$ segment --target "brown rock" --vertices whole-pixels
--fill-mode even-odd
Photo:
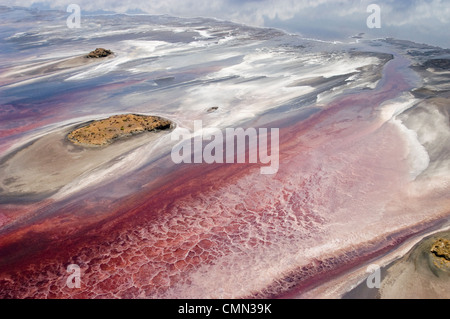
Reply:
[[[173,122],[156,116],[150,116],[130,114],[126,114],[124,115],[116,115],[102,120],[94,121],[69,133],[67,137],[74,144],[85,146],[102,146],[109,145],[117,139],[142,133],[148,131],[163,130],[171,128]]]
[[[434,242],[432,246],[431,251],[435,256],[443,258],[449,261],[450,261],[450,240],[449,240],[441,238]]]
[[[86,57],[89,58],[99,58],[106,57],[112,54],[112,51],[110,50],[105,49],[101,48],[96,48],[95,50],[90,52]]]
[[[210,107],[207,111],[209,113],[211,113],[217,110],[218,110],[219,107],[217,106],[212,106],[214,107]]]

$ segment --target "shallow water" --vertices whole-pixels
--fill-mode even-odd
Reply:
[[[419,100],[409,92],[423,82],[409,67],[412,59],[396,46],[380,40],[371,52],[371,43],[335,44],[304,39],[269,29],[258,29],[214,20],[122,15],[87,17],[80,30],[54,26],[66,21],[58,12],[47,13],[6,9],[1,14],[9,27],[0,27],[4,43],[0,68],[1,113],[0,148],[3,166],[18,152],[28,150],[26,177],[33,179],[33,171],[49,159],[29,146],[30,141],[64,140],[63,129],[119,113],[153,114],[172,120],[178,127],[194,131],[194,120],[202,120],[203,127],[225,128],[279,128],[279,171],[273,175],[260,175],[261,164],[174,164],[169,155],[175,143],[168,134],[115,147],[75,174],[65,171],[75,164],[66,158],[65,168],[55,168],[52,192],[38,197],[28,194],[31,183],[17,184],[14,192],[24,195],[15,202],[6,189],[0,190],[0,196],[9,200],[0,201],[0,293],[1,297],[64,298],[180,298],[300,297],[312,289],[330,282],[397,248],[403,242],[440,225],[448,218],[448,169],[421,179],[431,165],[438,165],[418,129],[401,121],[400,113],[413,112]],[[67,66],[69,61],[83,61],[82,56],[98,46],[113,50],[113,58]],[[82,271],[82,288],[72,290],[66,286],[68,264],[78,264]],[[2,177],[2,182],[18,179],[12,174]],[[348,278],[348,289],[356,283]],[[69,176],[62,181],[56,174]],[[442,125],[442,135],[449,129]]]

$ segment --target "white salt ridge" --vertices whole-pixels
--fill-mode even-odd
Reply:
[[[201,38],[206,39],[213,38],[210,33],[206,30],[199,30],[195,29],[194,31],[198,33],[200,37],[196,37],[196,39],[203,39]]]
[[[122,58],[118,57],[118,58],[100,62],[99,64],[94,65],[87,71],[81,72],[75,75],[68,77],[65,81],[83,80],[92,78],[105,75],[115,70],[117,70],[119,65],[128,61],[128,58]]]
[[[134,26],[133,28],[127,29],[116,29],[108,30],[107,27],[102,29],[98,32],[87,32],[83,33],[82,37],[87,40],[89,40],[111,36],[134,34],[149,32],[153,31],[157,28],[152,25],[142,25],[138,26]]]
[[[399,129],[404,135],[407,144],[408,150],[407,157],[410,163],[410,174],[411,180],[415,180],[419,175],[427,169],[430,163],[430,158],[424,146],[419,142],[417,133],[403,125],[402,121],[394,118],[390,121],[397,125]]]
[[[415,180],[419,175],[427,169],[430,163],[430,158],[428,153],[424,146],[420,143],[417,132],[406,127],[401,120],[396,117],[409,109],[419,101],[412,97],[411,93],[406,93],[394,101],[385,102],[381,107],[381,119],[386,122],[388,121],[396,125],[404,137],[407,148],[407,154],[404,155],[410,163],[410,176],[411,180]]]
[[[380,107],[380,118],[385,122],[399,115],[409,109],[416,104],[419,100],[414,98],[410,93],[406,93],[394,100],[390,100],[384,103]]]

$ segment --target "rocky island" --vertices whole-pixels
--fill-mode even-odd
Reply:
[[[102,48],[97,48],[93,51],[91,51],[87,56],[86,54],[86,58],[100,58],[109,56],[110,55],[114,53],[110,50],[109,50]]]
[[[435,266],[442,270],[450,271],[450,240],[443,238],[439,238],[438,240],[434,242],[430,250],[433,255],[433,262]]]
[[[131,114],[126,114],[124,115],[117,115],[104,119],[91,122],[70,132],[67,137],[73,144],[84,146],[104,146],[110,144],[116,140],[121,138],[138,134],[148,131],[164,130],[172,127],[172,121],[155,116],[151,116]]]

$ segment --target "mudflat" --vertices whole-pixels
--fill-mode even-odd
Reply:
[[[113,143],[115,140],[149,131],[164,130],[170,128],[172,124],[171,121],[155,116],[151,116],[130,114],[112,116],[106,119],[98,120],[76,129],[68,134],[68,139],[75,144],[85,146],[104,146]]]
[[[363,282],[345,295],[344,298],[370,298],[393,299],[446,299],[450,298],[450,235],[450,231],[443,231],[426,237],[418,243],[404,256],[381,269],[381,276],[382,278],[380,288],[368,288],[365,281]]]
[[[112,162],[119,157],[145,144],[152,143],[168,132],[166,131],[154,131],[141,134],[129,134],[116,139],[114,143],[107,143],[102,146],[92,147],[74,144],[67,136],[77,128],[73,126],[57,130],[34,140],[0,159],[0,201],[4,203],[13,202],[19,202],[25,200],[37,200],[48,197],[70,182],[93,169]]]

